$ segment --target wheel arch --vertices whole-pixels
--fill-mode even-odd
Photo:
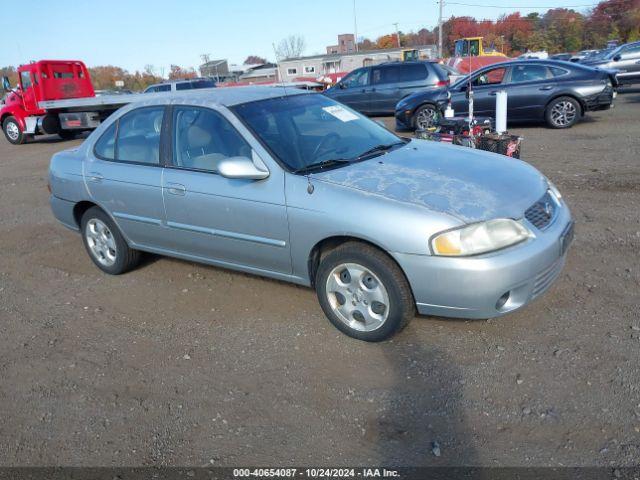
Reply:
[[[580,116],[583,117],[586,111],[586,106],[583,100],[579,96],[572,92],[565,92],[563,93],[559,93],[552,96],[546,103],[543,111],[543,115],[546,115],[547,110],[552,102],[562,97],[567,97],[571,98],[577,102],[580,106]]]
[[[81,220],[83,215],[91,208],[95,207],[99,209],[106,215],[111,219],[118,229],[125,241],[130,247],[134,245],[131,241],[128,236],[122,228],[119,222],[104,208],[100,205],[92,201],[88,200],[81,200],[76,203],[73,208],[73,217],[79,229],[81,230]]]
[[[351,235],[334,235],[325,238],[317,242],[310,251],[307,262],[308,273],[311,287],[315,289],[315,278],[321,259],[330,252],[339,246],[351,242],[362,243],[370,246],[378,250],[388,256],[398,267],[404,276],[413,294],[413,289],[403,268],[388,250],[375,242],[359,237]]]

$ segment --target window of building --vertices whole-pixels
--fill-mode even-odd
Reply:
[[[304,73],[307,74],[315,74],[316,72],[315,66],[305,66],[304,69]]]
[[[287,71],[287,75],[291,76],[293,75],[297,75],[298,73],[297,68],[288,68]]]

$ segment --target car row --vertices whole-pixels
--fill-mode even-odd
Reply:
[[[109,274],[121,274],[135,267],[143,251],[234,269],[316,288],[322,310],[337,328],[354,338],[378,342],[396,333],[417,313],[464,318],[488,318],[510,313],[542,295],[560,274],[573,233],[573,220],[560,192],[539,171],[524,162],[486,152],[420,140],[403,139],[359,113],[323,95],[278,87],[249,87],[238,89],[215,89],[152,95],[121,108],[105,120],[79,147],[54,154],[49,167],[50,204],[57,220],[80,233],[88,254],[97,267]]]

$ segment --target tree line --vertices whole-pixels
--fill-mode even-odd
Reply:
[[[529,51],[545,50],[550,53],[571,52],[586,49],[603,49],[609,40],[616,40],[622,43],[640,40],[640,0],[604,0],[591,10],[583,13],[572,9],[562,8],[550,9],[544,14],[532,13],[523,17],[519,12],[503,15],[496,21],[480,20],[467,16],[453,16],[443,23],[443,49],[445,56],[453,54],[454,40],[465,37],[483,36],[485,45],[491,46],[508,55],[516,55]],[[431,30],[423,28],[416,32],[400,33],[400,46],[407,47],[422,45],[437,44],[438,38],[438,27]],[[368,50],[398,47],[398,35],[391,33],[380,36],[374,40],[364,38],[359,44],[360,50]]]

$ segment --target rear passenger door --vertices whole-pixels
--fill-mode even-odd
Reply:
[[[512,65],[509,78],[504,87],[508,95],[508,120],[533,120],[542,118],[546,105],[557,89],[557,83],[551,70],[546,65],[531,63]]]
[[[127,239],[135,246],[156,246],[164,237],[162,224],[164,217],[161,185],[162,169],[160,159],[161,138],[164,125],[164,106],[138,108],[125,114],[108,126],[88,153],[83,169],[86,186],[93,200],[114,218]]]
[[[167,225],[172,243],[171,250],[181,255],[215,262],[223,265],[248,267],[257,273],[262,271],[290,273],[289,233],[284,195],[284,174],[282,169],[266,165],[255,150],[261,148],[234,116],[225,117],[222,112],[213,109],[191,106],[174,106],[172,116],[172,160],[165,170],[162,183]],[[238,156],[250,158],[260,167],[270,169],[270,176],[263,180],[229,179],[218,174],[218,165],[224,159]]]

